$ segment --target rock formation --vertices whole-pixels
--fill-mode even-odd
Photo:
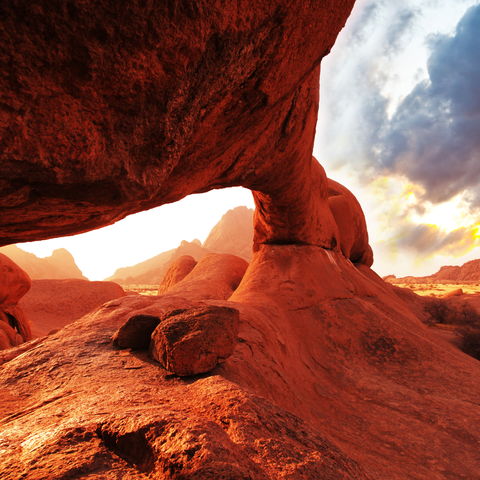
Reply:
[[[123,289],[117,284],[113,282],[92,282],[85,280],[79,279],[45,280],[33,280],[30,291],[20,300],[19,305],[25,313],[31,323],[32,333],[35,338],[46,335],[53,330],[59,329],[97,308],[107,301],[126,295]]]
[[[164,277],[170,267],[180,258],[184,256],[189,256],[198,261],[210,252],[203,248],[199,240],[195,240],[191,242],[184,241],[175,249],[164,252],[156,256],[131,267],[124,267],[117,269],[113,276],[109,277],[107,280],[118,282],[123,285],[136,284],[158,284]]]
[[[21,299],[28,291],[31,285],[31,281],[27,273],[6,256],[0,253],[0,350],[12,347],[20,344],[31,339],[32,335],[30,325],[18,303]]]
[[[225,253],[235,255],[250,261],[252,257],[253,235],[253,210],[243,206],[241,206],[230,210],[223,215],[221,219],[214,227],[203,244],[203,247],[214,253]]]
[[[164,278],[168,270],[176,264],[177,260],[184,256],[192,257],[197,262],[210,253],[225,253],[235,255],[249,261],[252,255],[253,239],[253,210],[240,206],[225,213],[217,224],[213,227],[203,245],[198,239],[191,242],[182,241],[177,249],[164,252],[152,258],[133,266],[120,268],[108,279],[125,285],[134,284],[156,284]],[[186,264],[182,266],[178,264],[174,269],[184,268]]]
[[[293,4],[281,0],[271,3],[258,0],[227,6],[220,4],[192,4],[132,5],[120,12],[113,0],[59,4],[37,0],[34,8],[24,0],[2,5],[0,36],[1,54],[9,74],[1,77],[0,89],[3,93],[2,128],[3,146],[0,158],[2,244],[7,244],[82,232],[114,222],[130,214],[214,188],[241,185],[253,190],[257,204],[257,243],[308,243],[334,249],[336,229],[327,204],[326,176],[311,157],[318,105],[319,62],[330,50],[353,5],[354,0],[330,0]],[[29,23],[23,22],[28,8]]]
[[[242,258],[226,254],[209,254],[197,263],[189,274],[177,283],[173,284],[167,289],[160,288],[159,294],[166,293],[183,295],[188,294],[189,298],[207,299],[211,298],[216,299],[226,299],[230,297],[240,283],[249,264]]]
[[[197,262],[192,256],[188,255],[184,255],[177,258],[171,265],[167,271],[159,287],[158,293],[159,295],[165,292],[179,282],[185,278],[192,270],[197,264]]]
[[[234,308],[222,306],[207,305],[186,309],[174,310],[165,314],[151,335],[150,351],[153,357],[168,371],[180,376],[190,376],[210,372],[220,363],[226,360],[233,352],[237,342],[239,319],[239,312]]]
[[[389,276],[384,279],[392,283],[402,283],[406,284],[411,283],[463,283],[480,282],[480,259],[476,259],[468,262],[460,266],[442,266],[439,271],[431,275],[420,277],[410,276],[398,278],[394,276]]]
[[[85,279],[81,271],[76,264],[74,259],[70,252],[65,249],[58,249],[53,251],[50,257],[39,258],[35,255],[25,251],[15,245],[10,245],[6,247],[0,248],[0,252],[6,255],[24,270],[26,271],[32,280],[43,279],[59,279],[76,278]]]
[[[255,192],[254,256],[238,287],[227,276],[222,262],[199,262],[189,275],[159,297],[126,296],[108,303],[2,365],[0,381],[5,388],[0,404],[4,416],[0,433],[2,480],[59,478],[110,479],[336,479],[472,479],[479,475],[480,363],[446,344],[437,343],[406,301],[370,269],[371,257],[358,207],[348,193],[328,181],[321,165],[311,157],[317,115],[319,63],[332,46],[353,5],[353,0],[203,2],[143,2],[121,6],[112,0],[57,2],[16,0],[1,6],[0,53],[7,70],[0,78],[2,129],[0,224],[4,244],[88,230],[115,221],[128,214],[213,188],[242,185]],[[170,312],[207,306],[231,308],[239,312],[238,337],[232,355],[210,372],[186,380],[171,374],[140,351],[120,350],[111,343],[112,335],[136,316],[174,319]],[[344,222],[343,214],[358,221]]]

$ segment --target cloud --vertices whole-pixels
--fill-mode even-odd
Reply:
[[[397,238],[391,239],[397,248],[413,251],[427,256],[431,256],[435,254],[460,256],[471,250],[472,248],[480,246],[480,242],[478,238],[478,226],[462,227],[449,232],[442,231],[436,225],[404,223],[396,232]]]
[[[438,35],[430,39],[431,52],[428,61],[428,80],[420,82],[402,102],[389,122],[385,124],[372,152],[372,158],[376,158],[382,169],[407,176],[411,180],[423,186],[425,190],[425,198],[436,203],[445,201],[468,189],[474,207],[480,207],[480,108],[480,64],[478,57],[480,50],[480,4],[468,9],[459,23],[453,36]]]

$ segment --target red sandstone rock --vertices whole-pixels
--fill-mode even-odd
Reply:
[[[30,325],[22,310],[17,304],[30,288],[31,281],[27,273],[6,256],[0,253],[0,350],[16,346],[31,339],[32,335]]]
[[[364,214],[359,203],[355,197],[347,188],[331,179],[328,179],[328,202],[338,228],[338,236],[342,253],[354,263],[361,263],[370,266],[373,264],[373,253],[368,241],[368,234]]]
[[[166,277],[168,268],[178,268],[173,266],[178,259],[186,255],[198,261],[210,253],[225,253],[239,256],[247,260],[251,259],[253,242],[253,211],[245,207],[238,207],[227,212],[213,228],[203,245],[197,240],[190,242],[182,241],[177,249],[164,252],[152,258],[133,266],[120,268],[108,279],[123,284],[154,284]],[[166,287],[162,287],[160,294],[164,291]]]
[[[183,295],[188,294],[189,298],[195,298],[200,300],[209,299],[228,299],[240,283],[245,272],[248,266],[247,262],[241,258],[233,255],[223,254],[209,254],[197,263],[191,272],[181,281],[174,285],[164,292],[174,295],[174,294]]]
[[[113,0],[58,2],[16,0],[0,6],[0,54],[5,75],[1,75],[0,225],[4,244],[82,231],[111,223],[128,214],[213,188],[240,184],[253,190],[257,209],[255,215],[255,255],[247,273],[229,300],[207,300],[212,304],[240,310],[239,344],[215,374],[189,382],[168,378],[144,356],[114,349],[110,336],[133,315],[159,315],[171,309],[190,308],[201,298],[219,295],[207,282],[155,298],[126,297],[113,301],[3,365],[0,371],[2,424],[0,466],[4,480],[84,477],[91,479],[145,478],[240,479],[428,479],[475,478],[479,470],[479,362],[432,337],[404,301],[363,263],[353,265],[339,250],[349,251],[350,239],[330,210],[326,173],[311,157],[318,102],[319,61],[329,51],[352,6],[353,0],[306,2],[144,2],[120,8]]]
[[[480,467],[478,453],[480,410],[478,406],[480,363],[437,338],[418,320],[409,305],[365,265],[355,267],[340,254],[309,246],[263,246],[256,254],[242,282],[229,301],[208,301],[240,310],[239,340],[233,353],[213,375],[187,382],[169,377],[144,354],[117,350],[111,345],[110,336],[133,315],[163,316],[168,310],[193,308],[198,300],[166,294],[159,297],[123,296],[44,340],[32,350],[4,364],[0,372],[0,382],[5,386],[0,402],[4,416],[0,437],[5,452],[0,458],[3,479],[14,480],[23,475],[34,479],[81,475],[96,479],[135,478],[233,478],[269,479],[292,478],[423,480],[427,479],[474,478]]]
[[[58,279],[77,278],[86,279],[76,264],[72,255],[65,249],[60,249],[54,250],[50,257],[39,258],[33,254],[25,251],[15,245],[10,245],[6,247],[0,248],[0,252],[6,255],[28,273],[31,279]]]
[[[152,334],[161,320],[157,316],[149,315],[136,315],[129,318],[125,324],[121,326],[119,330],[113,335],[112,340],[114,345],[120,348],[130,348],[134,350],[147,350],[149,347]]]
[[[334,249],[335,223],[328,207],[325,173],[311,158],[318,105],[319,62],[330,50],[353,5],[354,0],[325,0],[321,2],[251,1],[238,4],[215,3],[175,4],[136,4],[120,11],[113,0],[72,2],[68,6],[44,0],[36,0],[34,6],[24,0],[2,5],[0,32],[0,55],[6,73],[0,77],[0,90],[3,94],[1,125],[2,150],[0,156],[0,211],[3,245],[85,231],[117,221],[124,216],[214,188],[239,185],[252,189],[258,206],[256,243],[310,243]]]
[[[216,306],[205,306],[182,310],[176,310],[168,313],[163,317],[153,333],[150,350],[153,357],[168,371],[180,376],[189,376],[208,372],[224,361],[233,353],[237,340],[239,317],[239,312],[235,308]]]
[[[21,298],[27,293],[31,286],[31,281],[27,273],[6,256],[0,253],[0,276],[1,280],[0,285],[0,305],[16,305]]]
[[[77,279],[45,280],[33,280],[31,289],[22,299],[19,304],[31,322],[33,337],[46,335],[52,330],[61,328],[88,313],[108,301],[125,295],[123,289],[117,284],[113,282],[92,282],[85,280]]]
[[[158,294],[161,294],[165,292],[174,285],[185,278],[185,276],[189,274],[196,265],[197,261],[191,256],[187,255],[182,256],[177,258],[171,265],[167,271],[159,287]]]

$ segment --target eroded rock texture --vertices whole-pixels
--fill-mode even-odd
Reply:
[[[182,255],[173,262],[165,274],[163,278],[159,287],[158,294],[162,294],[179,282],[185,278],[192,270],[197,264],[197,262],[192,256],[188,255]]]
[[[312,243],[333,249],[337,230],[327,204],[326,174],[310,159],[317,114],[319,62],[330,50],[355,0],[289,1],[243,0],[235,3],[178,1],[133,3],[121,8],[113,0],[85,1],[16,0],[2,4],[0,19],[1,102],[0,203],[1,244],[7,244],[79,232],[111,223],[129,214],[181,198],[189,194],[223,186],[242,185],[254,190],[258,208],[257,242],[290,243]]]
[[[0,253],[0,350],[12,347],[20,344],[31,339],[32,335],[30,325],[18,303],[31,287],[31,280],[27,273],[6,256]]]
[[[13,0],[0,6],[1,111],[0,220],[4,243],[78,232],[110,223],[125,215],[212,188],[241,184],[255,191],[255,254],[238,287],[221,262],[199,264],[181,281],[159,297],[129,296],[114,300],[13,358],[13,352],[1,368],[0,435],[2,480],[76,479],[241,479],[264,480],[471,479],[479,476],[479,363],[431,335],[406,302],[368,268],[371,258],[359,207],[348,191],[328,181],[320,164],[311,156],[317,109],[319,61],[329,51],[352,6],[354,0],[199,2],[183,1],[117,3],[112,0],[82,1]],[[200,304],[239,310],[239,331],[233,354],[206,376],[182,380],[170,375],[144,353],[114,348],[110,337],[132,317],[161,318],[170,311],[196,309]]]

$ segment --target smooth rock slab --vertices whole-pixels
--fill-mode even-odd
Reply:
[[[167,313],[153,333],[150,348],[153,358],[159,362],[169,371],[180,376],[186,376],[204,373],[213,369],[218,363],[223,361],[231,355],[236,345],[239,321],[239,312],[235,308],[214,306],[209,305],[183,310],[177,310]]]

